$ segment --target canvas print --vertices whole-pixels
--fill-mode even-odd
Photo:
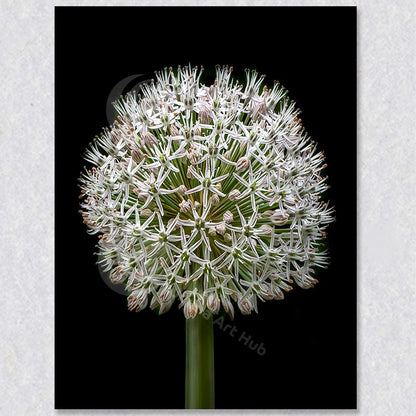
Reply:
[[[56,408],[238,409],[321,408],[356,408],[356,13],[353,7],[304,8],[222,7],[129,8],[56,7],[56,34]],[[247,22],[264,20],[272,23],[254,29]],[[156,38],[155,31],[166,33],[166,37]]]

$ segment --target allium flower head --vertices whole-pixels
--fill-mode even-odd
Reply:
[[[148,306],[164,313],[178,299],[186,318],[191,318],[207,309],[216,315],[222,307],[233,318],[235,305],[246,315],[257,310],[257,302],[283,298],[283,292],[291,290],[293,282],[303,288],[311,288],[317,281],[314,277],[316,267],[326,267],[327,254],[323,247],[324,229],[332,220],[333,209],[321,200],[321,194],[327,189],[326,180],[322,175],[324,157],[302,128],[295,103],[288,99],[286,90],[276,82],[272,88],[262,87],[264,77],[246,69],[246,83],[242,85],[231,78],[232,67],[216,67],[216,78],[212,85],[203,85],[200,81],[202,70],[188,66],[174,71],[170,68],[156,73],[156,80],[142,86],[140,92],[131,92],[114,103],[118,119],[97,137],[86,152],[85,159],[94,166],[81,175],[82,197],[81,212],[90,233],[99,235],[98,245],[101,265],[110,275],[112,282],[125,284],[128,294],[128,308],[138,311]]]

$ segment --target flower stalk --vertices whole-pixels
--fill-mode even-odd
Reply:
[[[213,318],[212,314],[205,313],[203,314],[197,314],[193,319],[186,319],[186,347],[185,392],[185,409],[214,409],[214,343]]]

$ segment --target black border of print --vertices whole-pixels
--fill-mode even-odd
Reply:
[[[243,74],[245,68],[256,68],[270,84],[277,78],[289,91],[289,95],[302,111],[301,117],[308,132],[326,154],[328,182],[327,198],[336,208],[336,221],[329,228],[330,267],[319,273],[319,285],[308,291],[297,287],[282,301],[261,303],[258,315],[242,316],[238,312],[234,321],[219,316],[215,322],[216,409],[233,409],[354,409],[356,405],[356,7],[55,7],[55,101],[56,117],[55,168],[56,218],[55,397],[55,408],[110,408],[179,409],[184,407],[184,320],[182,311],[174,307],[167,315],[159,316],[149,310],[138,313],[127,312],[125,296],[110,289],[99,273],[95,261],[95,237],[88,235],[78,211],[78,177],[84,165],[82,154],[88,144],[108,123],[108,104],[111,94],[120,93],[141,81],[153,77],[153,71],[172,65],[204,65],[208,78],[215,64],[233,65],[236,76]]]

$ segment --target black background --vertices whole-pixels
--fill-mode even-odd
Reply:
[[[325,152],[330,188],[325,195],[336,208],[336,222],[329,227],[330,267],[317,275],[320,282],[314,289],[306,290],[296,287],[283,301],[260,304],[259,313],[248,317],[235,314],[235,336],[215,325],[216,408],[356,408],[356,9],[352,7],[279,8],[174,8],[56,7],[55,65],[56,143],[56,225],[55,408],[184,408],[184,379],[185,347],[183,312],[174,306],[168,314],[158,316],[150,309],[136,314],[127,310],[126,297],[108,288],[98,272],[94,257],[96,236],[89,236],[78,212],[78,178],[83,165],[82,155],[87,145],[108,123],[106,115],[108,95],[117,83],[131,75],[144,74],[134,79],[134,83],[152,77],[153,71],[172,65],[202,65],[208,70],[219,64],[233,65],[235,74],[242,74],[245,67],[254,68],[267,75],[269,86],[276,78],[286,87],[302,112],[301,117],[308,132]],[[263,343],[266,353],[260,356],[238,339],[244,331],[256,343]]]

